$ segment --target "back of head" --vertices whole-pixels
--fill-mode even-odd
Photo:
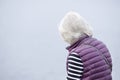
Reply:
[[[68,12],[61,21],[59,28],[59,31],[64,41],[70,44],[74,43],[76,41],[81,37],[85,35],[92,36],[93,33],[92,32],[91,26],[86,22],[84,18],[77,13],[72,11],[70,12]]]

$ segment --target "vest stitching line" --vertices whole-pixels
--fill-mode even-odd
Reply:
[[[112,66],[109,62],[108,60],[102,52],[97,48],[87,44],[83,44],[83,45],[87,45],[92,47],[95,48],[99,53],[101,57],[102,55],[102,57],[105,61],[107,65],[108,65],[112,72]]]

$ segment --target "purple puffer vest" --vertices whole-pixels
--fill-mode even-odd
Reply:
[[[85,37],[80,38],[78,41],[71,45],[72,46],[67,47],[67,49],[70,53],[73,52],[77,53],[79,54],[81,59],[83,63],[84,68],[83,75],[81,80],[112,80],[111,72],[112,74],[112,72],[109,66],[100,54],[103,54],[106,58],[111,66],[112,66],[112,61],[111,56],[106,46],[104,46],[106,45],[96,39],[88,36],[83,36]]]

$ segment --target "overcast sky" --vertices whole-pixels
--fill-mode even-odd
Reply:
[[[68,45],[59,37],[58,26],[60,21],[66,13],[72,10],[77,12],[82,16],[93,26],[94,32],[94,37],[95,37],[104,42],[108,47],[111,53],[113,61],[113,80],[119,80],[120,78],[120,41],[120,7],[120,1],[118,0],[0,0],[0,80],[65,80],[66,76],[66,58],[68,53],[64,48]]]

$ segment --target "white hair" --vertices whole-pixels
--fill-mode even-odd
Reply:
[[[69,11],[61,21],[60,25],[59,26],[59,31],[64,41],[70,44],[74,43],[76,41],[85,34],[89,36],[92,36],[93,33],[92,32],[91,26],[86,22],[84,18],[77,13],[72,11],[70,13]]]

